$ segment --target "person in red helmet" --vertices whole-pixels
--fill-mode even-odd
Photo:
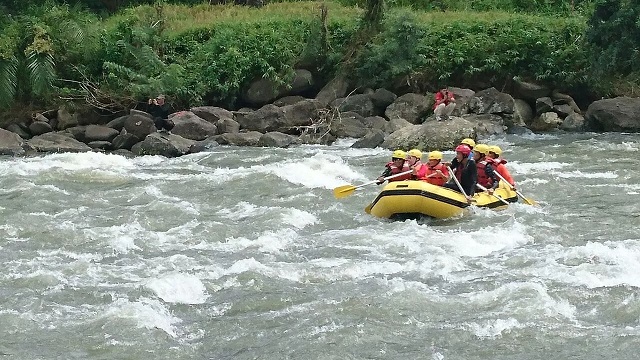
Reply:
[[[471,150],[469,146],[461,144],[456,147],[456,158],[452,161],[451,166],[453,171],[453,175],[457,178],[468,197],[468,200],[471,200],[471,196],[475,193],[475,189],[478,177],[476,164],[474,159],[468,157],[471,152]],[[448,182],[443,186],[456,191],[460,191],[456,183],[454,182]]]

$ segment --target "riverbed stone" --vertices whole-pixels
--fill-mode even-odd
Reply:
[[[590,127],[597,130],[608,131],[619,131],[640,132],[640,117],[637,115],[640,114],[640,98],[620,97],[600,100],[594,102],[588,107],[585,118]]]
[[[92,150],[88,145],[73,138],[71,134],[62,132],[50,132],[34,137],[28,141],[28,144],[35,150],[39,152],[87,152]]]
[[[0,128],[0,155],[12,155],[14,156],[19,155],[23,155],[25,152],[25,147],[26,143],[24,139],[19,135],[11,131]]]
[[[463,138],[476,138],[476,134],[475,130],[476,124],[461,117],[451,116],[447,121],[437,122],[438,126],[434,126],[434,122],[430,121],[420,125],[413,125],[402,128],[390,134],[380,146],[391,150],[417,148],[424,151],[453,149]]]

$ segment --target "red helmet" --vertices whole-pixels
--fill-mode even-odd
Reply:
[[[455,148],[456,153],[457,152],[461,152],[464,156],[468,156],[470,154],[471,150],[467,145],[463,144],[459,145]]]

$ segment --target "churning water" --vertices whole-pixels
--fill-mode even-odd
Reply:
[[[460,219],[393,222],[373,218],[362,211],[381,188],[373,185],[356,190],[355,195],[336,201],[331,189],[344,184],[360,184],[377,178],[391,152],[380,149],[350,149],[347,141],[331,146],[303,146],[287,149],[219,147],[212,151],[171,159],[155,156],[132,158],[97,153],[57,154],[26,158],[1,158],[0,165],[0,359],[556,359],[636,359],[640,345],[640,167],[638,134],[562,134],[491,138],[490,143],[501,145],[520,190],[543,206],[537,208],[520,202],[503,211],[477,210]]]

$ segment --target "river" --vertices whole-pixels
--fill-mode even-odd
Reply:
[[[637,359],[640,342],[640,160],[640,135],[584,133],[494,137],[488,142],[501,146],[519,190],[542,206],[530,206],[520,202],[502,211],[477,209],[459,219],[393,222],[368,216],[363,210],[381,187],[367,185],[345,199],[334,199],[332,189],[343,184],[361,184],[376,178],[391,155],[386,149],[349,149],[351,141],[343,140],[332,146],[300,146],[286,149],[219,147],[211,151],[169,159],[157,156],[130,158],[99,153],[53,154],[37,157],[0,159],[0,359],[617,359]]]

